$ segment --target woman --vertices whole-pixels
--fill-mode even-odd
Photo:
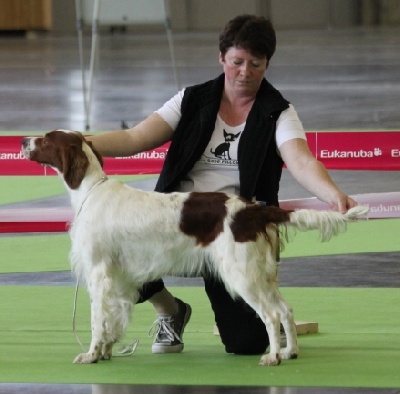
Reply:
[[[234,193],[251,200],[256,200],[265,204],[278,205],[278,192],[283,162],[297,182],[314,195],[328,204],[331,209],[343,212],[356,205],[355,201],[340,191],[331,179],[323,165],[313,156],[308,147],[302,125],[293,107],[264,77],[276,45],[275,33],[271,23],[264,18],[252,15],[241,15],[229,21],[220,35],[219,46],[220,52],[219,61],[224,72],[214,80],[184,89],[146,119],[130,129],[105,133],[90,138],[96,147],[104,156],[129,156],[142,151],[153,149],[169,141],[171,145],[155,189],[160,192],[185,191],[220,191]],[[233,300],[226,291],[223,284],[204,273],[205,288],[213,309],[222,341],[228,353],[243,354],[262,354],[269,345],[268,336],[263,322],[243,300]],[[158,316],[156,321],[157,333],[152,349],[153,353],[181,352],[183,348],[182,334],[191,314],[191,307],[173,296],[164,286],[163,281],[148,283],[142,290],[142,301],[149,300],[153,305]]]

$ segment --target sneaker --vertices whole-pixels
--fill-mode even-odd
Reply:
[[[178,304],[178,312],[175,316],[165,315],[159,315],[157,319],[153,324],[149,331],[149,336],[155,336],[155,338],[152,347],[152,353],[158,354],[167,353],[181,353],[184,347],[183,339],[182,339],[185,326],[186,326],[190,319],[192,310],[190,306],[179,299],[175,298]]]

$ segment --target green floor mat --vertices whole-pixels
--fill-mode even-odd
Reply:
[[[400,387],[400,328],[398,318],[400,314],[400,291],[396,289],[350,289],[284,288],[282,292],[302,320],[312,319],[319,322],[320,333],[299,336],[300,354],[298,360],[286,360],[278,367],[258,367],[258,356],[235,356],[226,354],[218,337],[212,334],[213,320],[208,300],[202,288],[172,288],[172,292],[191,304],[193,308],[192,319],[185,332],[185,351],[181,354],[151,355],[151,340],[147,334],[154,319],[154,313],[149,303],[136,306],[135,315],[123,343],[139,338],[140,343],[135,353],[129,357],[115,357],[110,361],[92,365],[74,365],[71,360],[81,351],[72,332],[71,316],[73,293],[73,287],[26,287],[6,286],[0,288],[1,321],[0,326],[0,366],[2,382],[157,384],[200,385],[308,386],[319,387]],[[86,292],[82,288],[78,301],[77,326],[78,332],[85,346],[89,344],[89,304]]]
[[[1,258],[0,267],[0,273],[23,272],[61,271],[70,269],[69,262],[70,239],[67,233],[62,234],[40,235],[37,234],[4,236],[0,237],[0,254]]]

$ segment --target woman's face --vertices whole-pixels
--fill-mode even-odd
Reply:
[[[220,53],[219,61],[223,68],[225,75],[225,89],[234,90],[237,94],[246,96],[256,94],[260,86],[260,85],[268,66],[268,62],[266,57],[261,58],[254,56],[249,52],[237,47],[230,47],[224,56]]]

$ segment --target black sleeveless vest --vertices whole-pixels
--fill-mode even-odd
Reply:
[[[282,111],[288,108],[289,104],[276,89],[264,79],[261,85],[249,114],[239,142],[238,151],[238,160],[240,187],[240,196],[250,200],[254,197],[259,201],[263,201],[269,205],[278,205],[279,182],[281,177],[283,162],[277,152],[275,139],[276,121]],[[179,184],[200,158],[206,148],[215,127],[216,118],[219,110],[224,84],[224,73],[215,79],[202,84],[186,88],[181,106],[182,116],[175,131],[162,169],[155,190],[161,192],[171,192],[176,190]]]

